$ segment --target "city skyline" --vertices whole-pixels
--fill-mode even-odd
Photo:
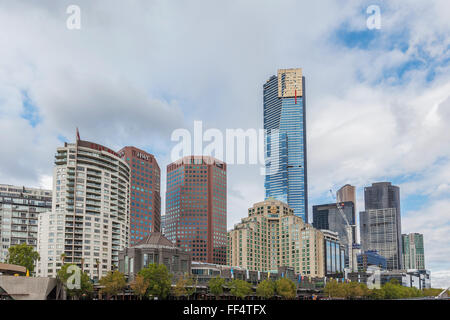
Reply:
[[[52,158],[56,147],[64,141],[71,141],[76,126],[88,139],[118,150],[125,145],[133,145],[154,155],[163,169],[170,161],[170,131],[180,127],[190,128],[195,119],[203,120],[206,127],[225,128],[257,128],[262,126],[262,85],[278,68],[301,67],[308,76],[308,150],[309,214],[313,205],[334,202],[327,193],[349,183],[357,187],[357,214],[363,210],[363,188],[377,181],[390,181],[402,189],[402,233],[424,233],[427,267],[433,271],[433,283],[439,274],[448,279],[450,274],[450,249],[445,240],[450,229],[449,206],[450,139],[447,133],[447,124],[450,116],[448,44],[439,41],[449,32],[445,20],[446,5],[436,1],[425,4],[402,2],[382,6],[383,22],[381,30],[366,30],[363,2],[345,5],[327,2],[319,7],[311,3],[301,11],[282,3],[277,9],[260,4],[241,7],[242,15],[228,31],[222,30],[231,15],[211,4],[203,8],[217,19],[202,21],[194,19],[196,6],[161,4],[156,7],[171,23],[165,26],[157,19],[144,19],[142,13],[150,8],[124,9],[112,4],[99,10],[99,5],[81,1],[82,11],[89,19],[78,32],[65,30],[65,3],[49,11],[46,4],[7,3],[0,15],[4,30],[16,29],[15,37],[9,38],[9,51],[0,53],[0,67],[11,72],[0,75],[0,126],[10,137],[0,142],[1,149],[8,155],[0,160],[0,183],[51,188]],[[248,204],[264,200],[264,184],[256,166],[235,166],[228,167],[228,229],[245,216]],[[287,14],[285,25],[266,27],[264,20]],[[116,21],[143,19],[139,30]],[[248,25],[247,16],[254,12],[262,19],[253,18],[254,25]],[[161,193],[165,193],[166,178],[164,171],[161,175]],[[184,46],[185,58],[179,59],[176,46]],[[108,35],[114,33],[124,37],[125,45]],[[193,38],[183,33],[181,28],[202,36]],[[202,37],[210,40],[210,46],[200,41]],[[161,52],[152,50],[156,44],[163,48]],[[37,29],[48,35],[44,40]],[[229,9],[228,4],[221,4],[221,9]],[[58,92],[54,91],[54,83],[58,83]],[[264,33],[264,37],[250,36]],[[107,11],[107,20],[101,12]],[[1,31],[2,40],[7,32]],[[301,20],[295,13],[301,12]]]

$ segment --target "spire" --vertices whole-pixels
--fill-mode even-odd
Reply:
[[[77,126],[76,131],[76,135],[77,141],[81,140],[80,137],[79,131]]]

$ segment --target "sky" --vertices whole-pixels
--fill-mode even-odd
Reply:
[[[427,269],[431,269],[433,287],[450,286],[450,6],[448,0],[350,1],[269,1],[265,0],[227,1],[118,1],[3,1],[0,7],[0,183],[51,188],[53,159],[57,147],[74,140],[77,126],[82,139],[96,142],[117,150],[126,145],[134,145],[155,155],[162,169],[162,196],[165,191],[165,168],[171,161],[171,133],[178,128],[192,129],[195,120],[202,120],[204,129],[262,128],[262,85],[281,68],[302,67],[306,82],[309,206],[333,202],[329,193],[348,183],[357,186],[357,211],[364,210],[363,187],[378,181],[390,181],[401,188],[402,233],[418,232],[424,234]],[[264,180],[257,165],[229,165],[227,219],[229,229],[247,215],[247,208],[264,199]],[[72,4],[80,6],[81,29],[67,29],[67,7]],[[370,15],[366,11],[370,5],[379,5],[381,21],[380,29],[368,29],[366,22]]]

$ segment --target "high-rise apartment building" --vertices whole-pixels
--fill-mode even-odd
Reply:
[[[51,209],[52,191],[36,188],[32,188],[21,186],[16,186],[0,184],[0,262],[6,262],[9,247],[20,244],[27,244],[37,248],[38,220],[38,215],[41,213]]]
[[[415,233],[408,234],[402,234],[403,260],[403,269],[414,269],[425,270],[425,262],[424,247],[423,234]]]
[[[228,232],[227,257],[227,265],[241,267],[253,271],[265,271],[276,270],[280,266],[294,267],[296,273],[301,273],[302,275],[324,277],[324,260],[325,256],[324,245],[324,234],[310,225],[305,223],[301,217],[294,215],[294,210],[285,203],[275,199],[269,198],[262,202],[257,203],[248,209],[248,217],[242,219],[240,223],[236,224],[233,230]]]
[[[109,271],[117,268],[119,259],[119,251],[128,246],[129,242],[129,224],[130,220],[129,209],[129,193],[130,167],[115,151],[98,144],[81,140],[77,137],[76,143],[65,143],[63,147],[57,148],[53,178],[53,190],[52,211],[39,217],[38,248],[41,257],[37,269],[38,275],[55,277],[62,264],[62,254],[65,253],[64,262],[76,264],[89,274],[91,278],[98,279]]]
[[[398,186],[394,186],[389,182],[381,182],[377,183],[373,183],[372,186],[364,188],[365,205],[365,211],[360,213],[360,231],[363,251],[376,250],[382,255],[387,257],[388,269],[402,269],[402,254],[401,231],[400,191]],[[377,221],[382,225],[377,225],[372,221]],[[396,230],[390,230],[395,227]],[[387,232],[382,234],[379,232]],[[368,232],[373,234],[367,234]]]
[[[272,76],[263,86],[264,95],[263,99],[264,107],[264,128],[267,134],[265,147],[266,157],[266,167],[265,184],[266,198],[272,197],[286,203],[294,210],[294,214],[302,218],[308,223],[307,182],[307,158],[306,135],[306,118],[305,83],[301,68],[293,69],[279,69],[277,76]]]
[[[193,261],[205,262],[219,264],[226,264],[226,224],[227,214],[226,197],[227,193],[226,178],[226,163],[209,156],[188,156],[167,165],[167,174],[165,236],[179,247],[189,252],[192,256]]]
[[[320,205],[313,206],[313,226],[318,229],[323,230],[329,230],[337,233],[341,244],[345,247],[345,265],[349,268],[349,254],[348,231],[347,223],[338,210],[337,205],[339,205],[346,218],[350,225],[351,231],[351,244],[356,243],[356,224],[354,203],[351,200],[346,202],[343,202]]]
[[[161,207],[160,184],[160,168],[154,156],[142,150],[131,146],[126,146],[117,153],[126,161],[130,168],[130,192],[129,196],[130,200],[130,245],[132,246],[140,242],[152,232],[160,232],[161,228]]]

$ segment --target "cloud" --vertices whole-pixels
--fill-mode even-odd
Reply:
[[[382,28],[374,33],[366,31],[368,1],[304,3],[288,0],[275,3],[263,1],[195,1],[132,1],[125,6],[122,1],[78,1],[82,19],[81,30],[71,31],[66,28],[66,8],[71,1],[18,1],[2,3],[0,13],[0,97],[0,135],[0,147],[5,157],[0,157],[0,178],[2,182],[35,186],[49,184],[55,150],[64,136],[72,142],[77,125],[83,138],[117,149],[125,145],[134,145],[155,153],[163,173],[161,189],[164,193],[165,167],[169,162],[171,130],[180,127],[191,128],[193,120],[203,120],[205,128],[262,128],[262,84],[280,68],[303,67],[306,83],[309,193],[311,205],[331,201],[328,191],[350,182],[358,187],[358,209],[363,209],[361,191],[364,186],[378,180],[397,181],[401,188],[402,199],[411,203],[414,197],[425,196],[416,208],[402,204],[406,230],[427,233],[427,263],[435,268],[448,264],[448,258],[440,257],[432,247],[439,246],[436,234],[446,237],[441,215],[424,222],[418,212],[436,206],[443,211],[448,200],[450,145],[447,123],[450,119],[450,25],[448,1],[398,1],[381,4]],[[259,166],[228,166],[228,228],[248,214],[246,209],[264,198],[263,178],[258,174]]]

